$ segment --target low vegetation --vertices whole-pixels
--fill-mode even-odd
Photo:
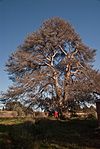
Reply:
[[[100,147],[100,133],[98,129],[97,128],[97,120],[92,118],[93,119],[79,119],[61,120],[57,120],[53,118],[49,119],[37,119],[33,120],[27,119],[14,119],[9,118],[11,119],[0,119],[0,149],[99,149]]]

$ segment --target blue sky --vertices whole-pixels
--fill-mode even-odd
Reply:
[[[5,67],[4,67],[6,62],[7,62],[9,55],[21,44],[22,44],[26,36],[33,31],[34,31],[39,28],[42,22],[49,18],[57,16],[62,18],[68,21],[72,24],[75,29],[77,33],[79,33],[84,43],[93,48],[97,49],[97,53],[96,60],[94,64],[95,69],[100,69],[100,17],[100,0],[0,0],[0,91],[6,91],[6,90],[11,83],[9,79],[8,78],[7,72],[4,71]]]

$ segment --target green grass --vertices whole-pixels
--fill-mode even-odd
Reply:
[[[100,149],[100,131],[96,129],[97,127],[97,120],[93,119],[87,120],[83,120],[77,119],[62,121],[61,120],[47,119],[36,120],[34,124],[34,121],[33,121],[22,119],[0,119],[0,149]]]

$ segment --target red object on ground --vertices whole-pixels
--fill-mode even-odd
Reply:
[[[57,118],[58,118],[58,112],[56,110],[54,113],[54,117]]]

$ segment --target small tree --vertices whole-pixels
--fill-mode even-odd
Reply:
[[[8,102],[7,104],[6,102],[5,108],[6,110],[11,111],[16,111],[19,117],[20,116],[25,116],[25,112],[23,111],[25,111],[25,107],[19,102]]]

